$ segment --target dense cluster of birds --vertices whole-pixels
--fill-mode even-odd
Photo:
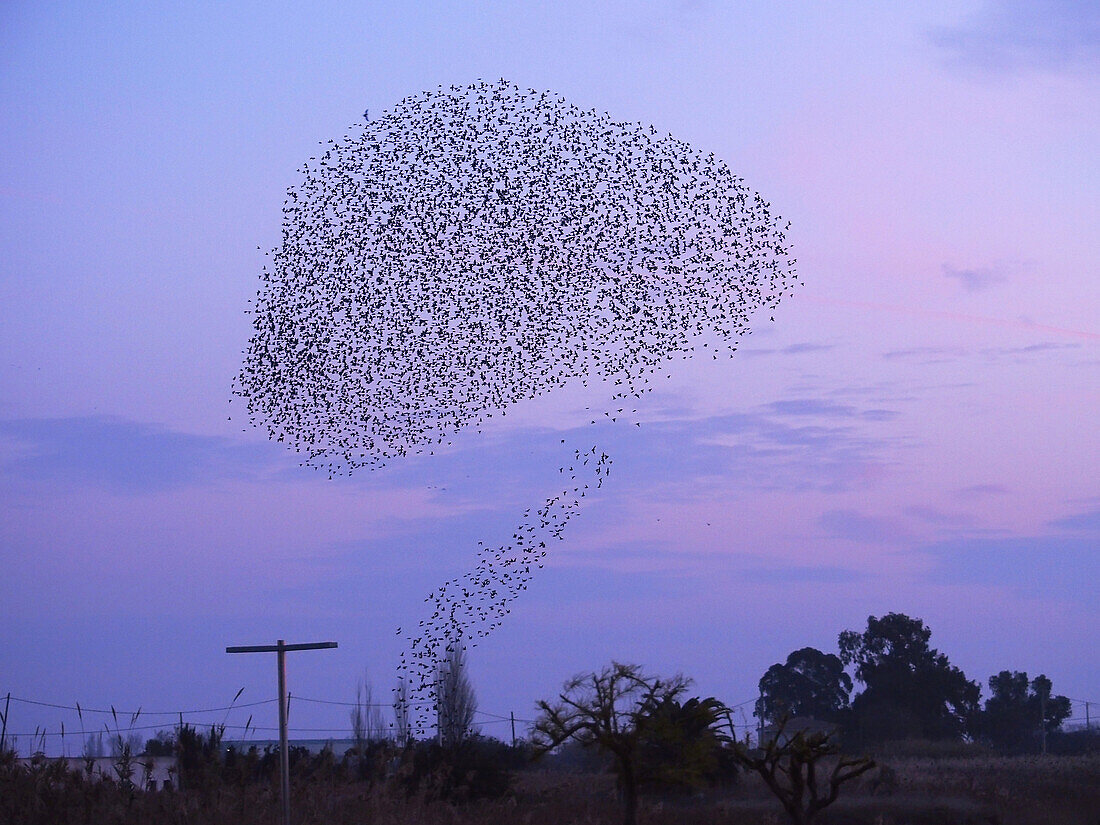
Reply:
[[[409,97],[313,157],[285,202],[282,241],[265,271],[253,312],[253,330],[237,385],[252,422],[300,453],[303,464],[336,474],[378,467],[399,456],[433,451],[465,428],[479,429],[492,415],[571,381],[606,381],[614,403],[652,390],[651,378],[672,358],[692,356],[697,345],[735,348],[752,315],[775,305],[796,280],[782,224],[722,161],[654,129],[578,108],[553,93],[522,89],[503,80],[445,87]],[[433,612],[418,628],[402,666],[416,690],[429,690],[446,647],[473,643],[496,628],[587,491],[605,478],[611,459],[594,449],[575,452],[570,485],[525,516],[507,546],[479,549],[476,568],[428,596]]]

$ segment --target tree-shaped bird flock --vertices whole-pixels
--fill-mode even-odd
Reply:
[[[253,314],[254,327],[237,385],[253,423],[302,454],[302,463],[338,474],[429,451],[518,402],[573,381],[604,381],[612,390],[609,417],[652,388],[651,380],[672,358],[690,357],[704,336],[733,350],[755,312],[774,306],[796,281],[783,225],[722,161],[654,129],[578,108],[553,93],[522,89],[503,81],[437,89],[412,96],[339,140],[328,141],[285,200],[282,242],[264,271]],[[601,484],[611,466],[609,457],[596,447],[575,450],[561,493],[525,513],[508,546],[479,547],[476,568],[429,595],[431,614],[417,629],[401,667],[418,694],[431,693],[436,666],[449,646],[473,644],[497,627],[591,487]]]

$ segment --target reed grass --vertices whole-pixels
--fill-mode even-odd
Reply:
[[[966,756],[951,758],[897,757],[887,766],[897,780],[885,786],[870,774],[818,818],[821,825],[1033,825],[1096,825],[1100,811],[1100,753],[1081,756],[1016,757]],[[457,804],[434,798],[430,788],[409,796],[399,791],[396,784],[353,781],[335,771],[316,771],[293,778],[292,807],[295,825],[596,825],[620,823],[623,809],[616,799],[613,776],[598,774],[525,770],[517,772],[511,791],[502,798]],[[267,825],[280,819],[277,783],[268,780],[244,785],[214,784],[202,789],[142,791],[123,782],[94,780],[60,762],[40,758],[24,764],[9,754],[0,761],[0,822],[16,825],[56,825],[109,822],[121,825],[230,825]],[[787,819],[758,778],[745,774],[735,788],[686,800],[644,799],[639,814],[639,825],[782,825]]]

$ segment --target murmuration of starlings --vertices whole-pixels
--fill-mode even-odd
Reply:
[[[235,386],[252,423],[300,454],[301,463],[335,475],[376,468],[402,456],[432,452],[465,428],[478,430],[496,413],[570,382],[608,382],[614,402],[651,392],[651,378],[673,359],[695,357],[697,341],[710,340],[711,355],[735,349],[752,316],[774,307],[798,281],[782,221],[724,162],[656,129],[579,108],[553,92],[525,90],[503,80],[445,87],[408,97],[376,119],[355,125],[304,166],[301,181],[287,191],[280,246],[271,253],[252,312],[253,330]],[[497,628],[588,491],[604,483],[611,459],[595,446],[574,452],[566,486],[540,507],[527,510],[508,545],[492,548],[479,545],[476,567],[428,596],[430,614],[412,634],[400,670],[418,694],[433,694],[439,664],[447,647],[473,645]]]

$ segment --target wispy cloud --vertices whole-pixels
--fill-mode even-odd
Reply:
[[[906,537],[907,532],[894,520],[883,517],[866,515],[850,509],[836,509],[824,512],[819,518],[819,523],[828,536],[859,542],[883,545],[895,543]]]
[[[972,292],[983,291],[997,285],[1007,283],[1009,279],[1003,270],[992,268],[972,268],[960,269],[947,264],[942,264],[942,271],[945,277],[957,281],[966,290]]]
[[[840,491],[860,486],[866,480],[868,468],[886,465],[898,449],[906,446],[904,438],[879,436],[864,428],[864,422],[873,422],[895,415],[891,410],[843,410],[824,405],[814,414],[809,409],[812,405],[792,401],[774,410],[712,419],[699,434],[697,445],[689,449],[692,455],[703,449],[724,477],[747,489]]]
[[[1100,509],[1089,511],[1072,515],[1049,522],[1049,526],[1055,529],[1086,533],[1100,539]]]
[[[988,363],[1008,360],[1019,364],[1028,359],[1034,359],[1058,354],[1063,355],[1070,352],[1081,351],[1082,347],[1076,343],[1064,343],[1045,341],[1029,345],[971,348],[958,346],[950,347],[928,346],[890,350],[883,353],[882,357],[886,360],[909,360],[923,365],[942,364],[966,358],[976,358]]]
[[[339,486],[424,489],[454,509],[517,513],[570,484],[576,449],[587,451],[595,445],[613,457],[613,484],[652,486],[670,478],[733,479],[744,489],[844,489],[857,482],[866,467],[897,448],[866,428],[899,414],[875,405],[821,401],[798,396],[742,412],[701,418],[643,422],[641,427],[609,420],[564,430],[529,428],[461,439],[461,445],[433,456],[411,456],[376,473],[364,472],[334,481]],[[0,420],[0,475],[13,484],[52,485],[59,489],[85,486],[123,494],[141,494],[224,482],[311,481],[324,475],[299,467],[295,455],[270,442],[183,433],[155,424],[104,416]],[[596,484],[577,467],[578,482]],[[528,501],[531,489],[543,491]]]
[[[61,488],[82,486],[129,494],[153,493],[226,481],[307,483],[327,478],[323,471],[301,466],[297,455],[277,443],[255,439],[246,440],[179,432],[157,424],[104,415],[62,418],[32,418],[0,420],[0,475],[15,483],[46,484]],[[572,447],[560,444],[554,432],[524,442],[524,449],[517,451],[515,433],[510,439],[471,439],[448,454],[411,456],[373,473],[367,469],[332,481],[340,488],[357,487],[424,490],[437,497],[445,493],[449,511],[464,512],[509,506],[508,492],[493,495],[489,504],[472,501],[466,493],[470,490],[511,490],[525,473],[537,478],[541,470],[547,477],[572,458]]]
[[[788,345],[781,348],[747,348],[740,351],[742,355],[748,357],[757,357],[773,355],[797,355],[829,351],[835,349],[836,344],[825,344],[810,342],[801,342]]]
[[[1046,530],[1030,536],[961,536],[918,548],[938,560],[931,577],[934,582],[1008,587],[1022,594],[1095,603],[1100,579],[1100,555],[1096,551],[1100,533],[1100,510],[1092,510],[1048,522]]]
[[[855,408],[817,399],[800,398],[776,401],[767,405],[768,410],[774,413],[785,416],[816,416],[834,418],[849,418],[855,414]]]
[[[936,526],[951,528],[967,527],[973,525],[976,520],[972,514],[966,513],[945,511],[938,508],[925,505],[912,505],[904,508],[904,513],[922,522]]]
[[[930,579],[935,583],[1010,587],[1024,596],[1041,596],[1055,600],[1066,599],[1095,603],[1097,596],[1097,582],[1100,578],[1100,561],[1097,557],[1095,539],[1046,535],[1017,538],[976,538],[949,540],[922,548],[937,559],[937,565]]]
[[[768,410],[782,416],[812,416],[822,418],[857,418],[873,421],[882,421],[891,420],[900,415],[896,411],[878,408],[860,410],[853,406],[837,404],[833,402],[817,399],[791,399],[774,402],[768,405]]]
[[[908,359],[915,359],[925,364],[945,363],[967,355],[968,349],[961,347],[923,346],[885,351],[882,356],[885,360]]]
[[[863,571],[833,564],[786,564],[754,553],[736,552],[728,547],[719,552],[688,547],[678,544],[672,546],[660,541],[633,540],[626,542],[601,542],[598,553],[573,551],[554,554],[551,562],[554,567],[611,570],[627,576],[656,573],[699,581],[700,577],[713,575],[716,570],[736,581],[765,584],[792,584],[796,583],[827,584],[850,583],[865,579]]]
[[[856,582],[867,578],[863,572],[849,568],[826,566],[793,566],[749,568],[737,575],[746,582],[764,584],[787,584],[800,583],[823,584],[839,584]]]
[[[1006,486],[999,484],[979,484],[967,486],[956,492],[961,497],[969,500],[980,499],[1007,494],[1010,490]]]
[[[1027,70],[1067,71],[1089,70],[1100,64],[1100,4],[1086,0],[992,0],[960,26],[935,29],[929,34],[931,41],[939,47],[952,65],[989,72],[1015,72]]]
[[[217,479],[255,476],[267,471],[278,471],[283,465],[275,451],[262,442],[244,443],[218,437],[176,432],[161,426],[112,417],[92,416],[86,417],[23,419],[0,421],[0,435],[6,442],[5,457],[0,457],[0,473],[27,481],[61,484],[91,484],[125,492],[156,491],[212,481]]]
[[[852,308],[877,313],[886,313],[923,318],[950,321],[968,325],[992,326],[1048,333],[1093,341],[1100,340],[1100,334],[1088,330],[1059,327],[1037,322],[1033,319],[1021,317],[1009,319],[938,310],[926,309],[916,306],[814,296],[803,296],[802,300],[807,303]]]

